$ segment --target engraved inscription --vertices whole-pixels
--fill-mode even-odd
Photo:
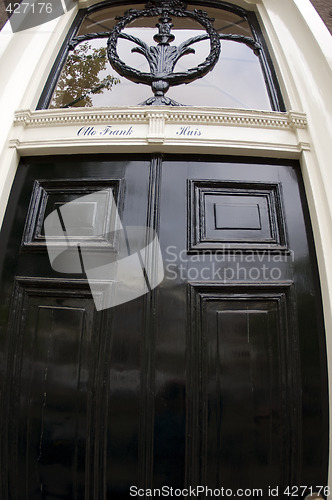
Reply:
[[[116,127],[112,125],[108,125],[102,128],[93,126],[86,126],[82,127],[78,130],[76,135],[80,137],[84,136],[85,137],[102,137],[125,136],[131,136],[133,133],[133,128],[132,126],[120,128]]]
[[[197,137],[202,135],[202,133],[200,129],[191,127],[192,126],[182,126],[177,130],[176,135],[179,136],[192,137],[196,136]]]

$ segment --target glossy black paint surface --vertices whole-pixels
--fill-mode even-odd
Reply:
[[[307,210],[297,164],[267,160],[191,157],[108,156],[33,158],[22,161],[15,180],[2,233],[1,250],[1,499],[76,499],[129,498],[129,486],[160,488],[164,485],[181,488],[203,484],[211,488],[262,488],[267,499],[268,486],[326,485],[328,440],[326,356],[319,287]],[[56,205],[108,186],[113,189],[123,225],[150,226],[159,232],[166,279],[148,295],[97,313],[84,275],[61,274],[51,270],[41,223]]]

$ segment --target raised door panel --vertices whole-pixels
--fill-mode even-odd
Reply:
[[[190,317],[193,327],[188,333],[188,395],[188,436],[200,436],[194,441],[188,438],[188,458],[200,479],[200,483],[213,488],[257,488],[267,492],[269,486],[290,484],[295,474],[293,459],[297,461],[300,442],[299,425],[300,421],[299,366],[297,327],[292,311],[292,283],[285,283],[280,285],[272,284],[264,286],[252,285],[189,285],[190,301]]]
[[[88,286],[77,281],[17,278],[13,299],[15,306],[9,321],[10,337],[6,383],[7,388],[5,410],[8,431],[4,437],[7,454],[6,468],[10,479],[9,490],[20,497],[34,498],[41,494],[47,498],[55,495],[61,498],[81,498],[91,489],[89,464],[93,462],[93,449],[106,446],[104,433],[107,411],[99,412],[106,395],[100,383],[105,376],[104,370],[105,358],[109,349],[109,338],[102,333],[109,328],[105,320],[96,314]],[[98,460],[97,468],[105,465]]]
[[[190,235],[190,250],[198,251],[209,250],[218,250],[225,251],[233,249],[273,250],[274,249],[281,250],[286,248],[285,224],[283,219],[281,186],[279,184],[259,182],[227,181],[211,179],[209,180],[190,180],[188,184],[188,193],[190,202],[189,209],[190,223],[189,227]]]

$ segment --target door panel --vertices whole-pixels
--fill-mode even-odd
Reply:
[[[286,244],[285,237],[285,230],[281,205],[281,193],[279,184],[256,182],[247,183],[239,181],[223,181],[210,179],[212,180],[189,180],[191,204],[189,208],[191,241],[190,250],[228,250],[238,248],[243,250],[248,249],[284,249]]]
[[[201,414],[192,425],[192,431],[188,430],[189,435],[200,435],[200,439],[195,448],[190,446],[190,451],[197,463],[202,459],[201,483],[213,487],[216,481],[219,487],[238,488],[263,488],[267,493],[269,485],[290,484],[291,467],[289,457],[297,454],[296,449],[299,440],[300,400],[296,392],[300,383],[297,370],[293,370],[293,378],[288,371],[287,355],[291,356],[292,363],[298,364],[296,349],[290,347],[295,335],[294,321],[291,316],[291,285],[232,285],[220,286],[215,284],[210,286],[195,285],[191,287],[192,337],[190,348],[189,362],[192,384],[190,389],[189,412],[195,414],[195,407],[201,408]]]
[[[93,403],[95,397],[93,383],[94,374],[93,359],[98,357],[98,342],[101,338],[100,329],[105,327],[94,317],[89,290],[78,282],[70,284],[60,280],[17,278],[13,300],[17,307],[15,318],[11,318],[12,345],[11,350],[16,354],[12,361],[13,378],[7,380],[10,390],[7,395],[7,402],[9,431],[7,437],[8,454],[11,459],[9,474],[15,479],[13,467],[24,474],[27,497],[32,498],[41,493],[47,496],[51,491],[55,495],[62,497],[65,492],[73,498],[84,495],[84,484],[81,477],[85,475],[85,441],[94,441],[94,423],[96,418]]]
[[[67,499],[128,498],[130,485],[145,488],[205,486],[212,488],[261,488],[266,499],[269,487],[280,486],[279,497],[288,485],[299,484],[310,486],[326,484],[328,429],[326,355],[319,286],[307,210],[297,164],[293,163],[224,158],[116,156],[33,158],[22,161],[15,180],[2,232],[1,345],[2,498]],[[103,252],[111,242],[103,238],[115,217],[104,199],[86,202],[84,196],[98,191],[104,194],[108,188],[112,191],[123,226],[151,227],[159,233],[165,271],[164,281],[146,295],[112,308],[96,311],[85,273],[56,273],[48,260],[43,222],[51,212],[74,200],[78,223],[71,237],[78,245]],[[59,237],[55,235],[50,244],[61,245]],[[117,240],[113,240],[111,252],[117,253]]]

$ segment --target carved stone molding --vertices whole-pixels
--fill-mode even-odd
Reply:
[[[69,109],[43,110],[40,111],[20,110],[15,113],[14,124],[17,125],[23,125],[26,127],[63,126],[77,124],[99,123],[118,122],[116,123],[136,121],[136,122],[148,120],[145,111],[141,112],[142,107],[132,111],[122,110],[110,111],[105,108],[94,108],[91,110],[83,108]]]
[[[286,113],[278,112],[208,108],[170,107],[137,107],[112,109],[106,108],[83,108],[39,111],[21,110],[16,112],[10,146],[23,155],[38,154],[66,154],[115,151],[119,153],[130,150],[134,152],[143,151],[178,152],[193,152],[215,154],[252,154],[291,157],[299,157],[301,152],[310,150],[306,117],[304,113],[290,111]]]
[[[125,109],[111,110],[104,108],[98,108],[88,109],[84,108],[34,111],[26,110],[20,110],[15,113],[14,125],[22,125],[26,128],[37,127],[78,125],[83,124],[126,123],[148,123],[153,121],[155,128],[158,121],[166,123],[189,123],[205,125],[224,125],[240,127],[251,127],[285,129],[305,129],[307,125],[306,114],[298,112],[290,111],[286,113],[245,110],[240,110],[209,108],[193,109],[188,107],[163,109],[150,107],[149,108],[134,107]]]

